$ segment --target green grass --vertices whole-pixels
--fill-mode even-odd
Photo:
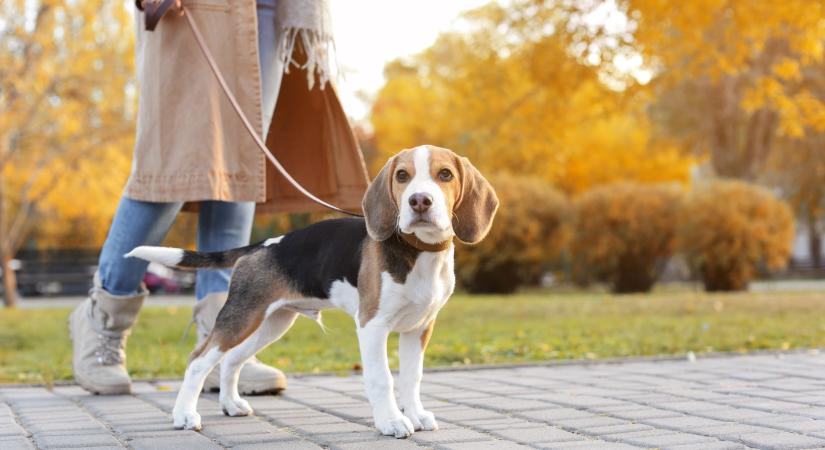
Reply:
[[[428,367],[473,364],[508,363],[564,359],[589,359],[646,355],[661,355],[723,351],[747,352],[752,350],[825,347],[825,294],[813,293],[708,294],[679,291],[635,296],[614,296],[598,293],[527,293],[511,296],[454,296],[439,316],[432,341],[426,355]],[[0,310],[0,383],[43,383],[71,379],[71,348],[66,329],[67,309],[43,309],[39,310]],[[325,333],[312,321],[301,318],[285,337],[262,352],[260,358],[289,372],[350,371],[360,363],[353,321],[339,311],[324,312]],[[191,314],[190,308],[164,307],[145,307],[127,348],[129,370],[135,378],[181,377],[194,341],[194,330],[185,341],[182,336]],[[390,361],[397,366],[397,337],[390,341]]]

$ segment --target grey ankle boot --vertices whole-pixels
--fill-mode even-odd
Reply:
[[[119,296],[111,295],[102,288],[97,273],[95,283],[88,298],[75,309],[69,318],[69,329],[73,347],[73,371],[76,382],[89,392],[100,394],[126,394],[131,392],[131,382],[125,366],[126,357],[125,348],[127,337],[148,292],[142,285],[140,294],[132,296]]]
[[[239,393],[243,395],[257,395],[278,393],[286,388],[287,384],[286,378],[282,371],[273,367],[264,364],[254,357],[243,365],[240,373],[238,387]],[[198,343],[202,342],[212,330],[218,314],[227,300],[227,293],[214,293],[208,295],[201,300],[197,302],[193,310],[193,320],[197,325]],[[204,384],[204,391],[218,391],[220,387],[220,366],[217,366],[207,377]]]

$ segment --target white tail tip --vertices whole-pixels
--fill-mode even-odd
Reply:
[[[156,262],[168,266],[177,266],[182,260],[185,252],[181,249],[165,247],[144,246],[140,246],[123,256],[126,258],[133,257],[152,262]]]

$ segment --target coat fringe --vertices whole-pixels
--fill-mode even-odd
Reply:
[[[332,72],[331,54],[334,50],[334,41],[331,35],[307,28],[288,27],[281,30],[279,57],[283,63],[284,71],[289,74],[290,67],[296,67],[307,71],[308,89],[312,90],[315,84],[316,75],[320,83],[320,89],[324,89],[326,83],[330,81]],[[298,61],[294,52],[295,46],[299,41],[306,54],[306,60],[303,64]]]

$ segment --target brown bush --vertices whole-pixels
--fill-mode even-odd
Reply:
[[[689,195],[682,212],[678,229],[679,246],[694,272],[701,277],[707,291],[729,291],[746,289],[750,280],[756,275],[760,267],[770,271],[784,268],[790,255],[794,231],[794,219],[790,208],[766,189],[738,181],[715,181],[704,186],[698,187]]]
[[[607,185],[591,190],[576,199],[571,250],[574,278],[578,280],[594,280],[607,283],[615,293],[646,292],[651,289],[665,263],[675,250],[675,235],[676,221],[684,193],[678,186],[629,183]]]
[[[568,211],[568,203],[565,196],[543,181],[505,176],[495,176],[490,179],[500,199],[500,207],[490,233],[481,243],[473,246],[463,245],[456,249],[456,275],[461,286],[471,292],[510,293],[522,285],[537,283],[544,272],[559,258],[564,246],[565,236],[562,226]]]

